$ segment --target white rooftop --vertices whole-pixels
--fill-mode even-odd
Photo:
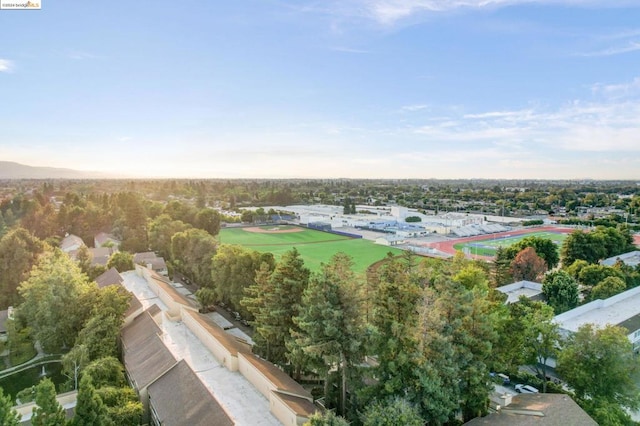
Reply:
[[[520,296],[524,296],[528,298],[532,298],[542,293],[542,284],[530,281],[523,280],[515,283],[503,286],[496,288],[496,290],[500,291],[508,296],[507,301],[505,303],[509,304],[517,302],[519,300]]]
[[[618,325],[631,318],[640,314],[640,287],[636,287],[604,300],[599,299],[586,304],[556,316],[555,321],[560,325],[561,329],[571,332],[575,332],[584,324],[591,323],[599,327],[603,327],[607,325]]]
[[[231,372],[219,363],[213,355],[187,327],[181,321],[173,322],[164,315],[162,325],[164,342],[167,347],[178,360],[184,359],[199,377],[202,382],[216,398],[237,425],[277,426],[281,424],[270,412],[269,401],[249,382],[238,372]],[[122,273],[125,288],[134,293],[140,300],[145,309],[153,304],[157,304],[164,312],[168,309],[150,290],[145,279],[136,275],[134,271]]]
[[[613,266],[619,260],[625,264],[629,266],[635,267],[640,264],[640,251],[634,251],[622,254],[605,259],[601,261],[601,264],[608,266]]]

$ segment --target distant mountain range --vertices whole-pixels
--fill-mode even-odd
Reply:
[[[97,172],[73,170],[74,169],[46,167],[37,167],[25,165],[19,163],[6,161],[0,161],[0,179],[89,179],[112,178],[116,176],[105,173]]]

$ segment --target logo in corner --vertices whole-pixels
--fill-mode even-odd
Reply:
[[[27,1],[17,0],[0,0],[0,9],[15,10],[26,10],[24,9],[41,10],[41,0],[31,1],[32,0]]]

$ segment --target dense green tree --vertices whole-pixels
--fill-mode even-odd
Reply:
[[[77,396],[77,400],[74,417],[71,426],[104,426],[113,425],[107,414],[107,408],[93,386],[90,376],[84,375],[81,380]]]
[[[20,423],[20,417],[13,407],[13,403],[10,395],[5,395],[1,387],[0,390],[0,423],[4,426],[18,426]]]
[[[323,413],[319,412],[319,411],[310,416],[308,421],[303,426],[349,426],[350,423],[342,417],[338,416],[331,410],[328,410]]]
[[[536,281],[546,272],[547,268],[545,261],[537,255],[535,249],[532,247],[527,247],[518,253],[511,263],[510,268],[511,275],[515,281],[527,280],[528,281]]]
[[[563,265],[570,265],[577,260],[583,260],[591,264],[597,263],[601,259],[605,258],[607,253],[602,239],[598,237],[580,230],[575,230],[567,237],[563,243],[561,250],[562,261]]]
[[[166,258],[169,258],[171,251],[171,239],[176,233],[184,231],[190,226],[179,220],[174,220],[167,214],[163,214],[148,222],[148,237],[149,247],[160,255]]]
[[[584,260],[575,260],[571,265],[564,265],[564,270],[572,276],[575,280],[580,281],[580,274],[584,268],[591,265]]]
[[[344,416],[346,412],[347,380],[349,373],[363,359],[363,332],[364,328],[358,282],[352,270],[353,264],[352,258],[342,253],[335,254],[328,264],[323,265],[320,273],[311,277],[308,287],[303,292],[300,313],[293,321],[299,327],[299,331],[293,333],[294,341],[290,342],[289,351],[301,350],[316,367],[327,384],[329,383],[328,373],[333,367],[337,368],[341,378],[340,388],[341,392],[339,411]],[[325,398],[329,397],[329,388],[325,385]]]
[[[20,283],[27,278],[31,269],[45,249],[45,245],[37,238],[33,236],[23,228],[16,228],[9,232],[0,239],[0,309],[5,309],[10,305],[16,305],[19,300],[17,289]]]
[[[272,253],[262,253],[236,245],[221,244],[218,248],[216,253],[212,260],[211,274],[212,288],[215,293],[216,300],[228,304],[234,309],[238,311],[245,317],[251,317],[250,313],[241,305],[241,301],[245,293],[245,289],[252,285],[255,281],[256,272],[260,267],[263,262],[269,265],[272,270],[275,265],[275,261]]]
[[[267,307],[275,305],[277,303],[274,283],[270,279],[272,273],[272,269],[267,263],[263,263],[256,272],[255,282],[245,289],[245,297],[241,300],[241,304],[251,315],[254,319],[251,322],[255,330],[253,338],[255,342],[255,353],[261,353],[268,358],[270,351],[270,339],[274,337],[277,329],[272,324]]]
[[[586,286],[592,287],[603,281],[606,277],[614,277],[624,279],[624,274],[618,269],[603,265],[596,264],[594,265],[589,265],[582,267],[578,275],[578,281]],[[580,261],[575,262],[579,263]]]
[[[607,401],[608,400],[592,399],[578,401],[584,410],[596,421],[598,425],[615,426],[637,426],[637,422],[633,421],[628,412],[618,404]]]
[[[47,202],[43,205],[34,201],[30,201],[26,209],[25,213],[20,222],[22,227],[30,231],[31,234],[40,239],[46,239],[60,233],[57,224],[57,220],[55,210],[52,203]]]
[[[95,360],[88,364],[81,373],[84,375],[90,376],[93,384],[98,388],[106,386],[111,386],[118,387],[125,386],[126,382],[124,372],[124,367],[116,357],[106,356]]]
[[[533,236],[529,236],[498,252],[496,258],[497,262],[502,260],[510,262],[516,257],[518,253],[528,247],[533,248],[538,256],[540,256],[546,263],[548,269],[553,269],[558,264],[559,260],[558,250],[555,244],[550,240],[544,238]]]
[[[200,286],[211,286],[212,274],[211,270],[212,266],[212,258],[216,253],[218,244],[216,239],[207,232],[200,229],[188,229],[184,231],[176,233],[171,240],[171,251],[173,263],[178,270],[193,280]]]
[[[552,272],[546,275],[543,281],[543,292],[547,300],[549,305],[553,307],[555,313],[559,314],[574,308],[578,305],[579,297],[579,291],[577,282],[566,272],[561,270]]]
[[[213,236],[218,235],[220,228],[220,214],[215,210],[208,208],[203,208],[196,214],[195,219],[195,225],[196,227],[204,230]]]
[[[66,347],[72,347],[79,332],[90,315],[98,293],[96,283],[89,283],[87,277],[82,273],[77,265],[63,252],[57,249],[43,255],[34,267],[28,280],[22,283],[19,291],[25,301],[18,307],[18,313],[32,329],[35,339],[40,342],[46,352],[55,353]]]
[[[611,276],[606,278],[599,283],[591,289],[590,297],[592,300],[601,299],[606,299],[622,292],[626,289],[626,284],[624,280],[617,277]]]
[[[511,275],[511,265],[512,259],[509,259],[506,253],[504,248],[500,246],[496,251],[496,255],[495,259],[493,263],[493,274],[495,287],[498,287],[514,282],[513,278]]]
[[[541,302],[532,302],[528,304],[522,304],[527,308],[521,322],[524,324],[523,343],[522,348],[527,365],[532,365],[543,384],[542,392],[546,393],[548,368],[547,363],[549,359],[556,358],[560,341],[559,325],[554,322],[554,312],[551,307]]]
[[[50,379],[45,377],[39,383],[36,387],[36,391],[35,402],[37,406],[33,408],[33,412],[30,423],[34,426],[65,426],[66,422],[66,416],[63,408],[56,399],[56,392],[54,384]]]
[[[104,386],[96,389],[96,392],[101,398],[107,408],[107,413],[113,424],[120,426],[137,426],[141,424],[143,413],[143,406],[134,390],[130,387],[124,387]]]
[[[591,264],[595,264],[602,259],[615,256],[635,249],[633,245],[631,236],[628,229],[624,228],[617,229],[610,227],[599,226],[591,232],[587,233],[577,230],[570,234],[564,242],[561,250],[563,265],[570,265],[575,261],[581,259]]]
[[[631,409],[637,409],[640,403],[637,382],[639,367],[638,360],[634,354],[632,345],[628,339],[626,330],[616,326],[607,326],[603,328],[597,328],[591,324],[585,324],[579,328],[575,334],[570,337],[558,357],[557,364],[558,371],[567,382],[574,390],[577,397],[582,400],[589,399],[596,401],[613,403]]]
[[[399,425],[408,426],[423,426],[426,422],[420,415],[419,409],[405,399],[397,397],[383,402],[377,402],[368,406],[364,411],[361,417],[363,426],[395,426]]]
[[[424,362],[437,371],[446,392],[455,397],[457,389],[459,402],[463,417],[467,420],[485,413],[489,389],[486,378],[494,365],[493,348],[498,339],[497,329],[499,306],[490,300],[488,287],[480,286],[467,290],[445,280],[436,283],[433,289],[425,288],[419,330]],[[447,401],[440,397],[442,402],[437,405],[446,405]],[[449,413],[450,419],[453,413]]]
[[[306,267],[298,251],[294,248],[284,254],[270,275],[265,268],[266,263],[263,262],[260,271],[256,276],[256,283],[247,289],[248,294],[244,304],[254,317],[255,333],[259,336],[256,342],[256,351],[270,361],[284,366],[288,365],[291,372],[296,375],[300,373],[301,365],[290,364],[287,355],[287,342],[293,340],[292,331],[299,332],[298,326],[292,321],[299,313],[303,292],[308,284],[310,272]]]
[[[384,399],[400,394],[405,391],[409,379],[415,370],[414,355],[417,350],[418,343],[413,331],[417,322],[417,312],[416,307],[421,295],[421,290],[410,269],[398,258],[387,258],[375,275],[370,277],[373,282],[374,293],[372,299],[372,314],[369,321],[372,327],[370,341],[370,353],[377,355],[379,364],[375,369],[374,375],[378,378],[378,385],[371,389],[374,393],[369,399]]]
[[[109,259],[107,265],[108,268],[114,268],[120,273],[135,269],[133,261],[133,255],[127,252],[119,251],[112,254]]]
[[[217,299],[215,291],[213,289],[206,287],[201,287],[196,291],[195,296],[197,300],[205,311],[210,307],[216,303]]]

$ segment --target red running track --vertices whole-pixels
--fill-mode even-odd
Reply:
[[[492,234],[487,234],[446,241],[430,243],[426,243],[425,245],[446,253],[455,254],[456,252],[453,245],[457,244],[475,241],[489,240],[509,236],[514,236],[539,232],[547,232],[570,233],[574,231],[574,228],[565,228],[550,226],[543,227],[503,232]],[[492,257],[472,255],[473,258],[488,260],[494,259]],[[640,244],[640,236],[636,236],[636,244]]]

